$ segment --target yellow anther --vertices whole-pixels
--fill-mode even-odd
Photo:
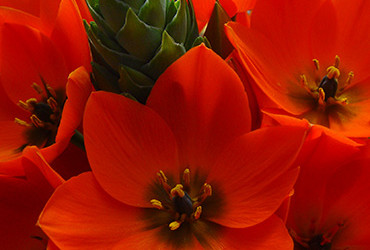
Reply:
[[[46,87],[52,97],[57,98],[55,90],[50,86],[51,85],[46,84]]]
[[[353,71],[350,71],[348,74],[347,80],[346,81],[346,85],[349,85],[354,77],[354,75]]]
[[[167,183],[168,179],[165,175],[163,171],[161,169],[157,174],[157,175],[163,182]]]
[[[30,118],[35,127],[39,127],[41,128],[45,127],[45,123],[41,120],[34,114],[30,117]]]
[[[334,67],[338,68],[340,63],[340,59],[338,55],[337,56],[336,54],[335,59]]]
[[[178,184],[173,188],[172,188],[170,193],[171,193],[172,196],[178,196],[182,198],[183,196],[184,198],[185,192],[183,190],[183,185],[179,184]]]
[[[180,221],[174,221],[170,223],[169,226],[170,230],[173,231],[179,228],[182,222]]]
[[[308,87],[308,82],[306,77],[303,73],[301,76],[300,74],[301,82],[302,86],[304,87]]]
[[[318,59],[314,59],[312,60],[317,71],[318,70],[320,69],[319,64],[319,60]]]
[[[340,75],[340,73],[339,69],[333,66],[331,66],[327,68],[327,76],[330,80],[331,79],[333,78],[338,79]]]
[[[59,111],[59,109],[57,101],[52,97],[51,97],[49,98],[48,98],[47,102],[48,104],[51,108],[53,112],[55,112]]]
[[[183,183],[186,188],[188,188],[190,185],[190,171],[188,168],[184,170],[183,177]]]
[[[20,119],[16,118],[15,117],[15,121],[14,119],[15,123],[16,123],[23,126],[30,127],[33,125],[31,124],[26,122]]]
[[[195,211],[193,215],[195,220],[199,219],[202,212],[202,207],[200,206],[198,206]]]
[[[325,103],[325,93],[323,89],[321,88],[318,89],[319,97],[318,101],[320,105],[324,105]]]
[[[38,84],[34,82],[31,86],[38,94],[42,94],[43,93],[43,89]]]
[[[204,191],[203,191],[206,196],[207,197],[212,195],[212,188],[210,184],[205,183],[203,186],[204,187]]]
[[[153,199],[150,201],[152,206],[158,209],[164,209],[163,205],[162,205],[161,201],[160,201],[156,199]]]

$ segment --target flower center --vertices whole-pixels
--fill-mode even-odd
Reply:
[[[347,98],[339,98],[343,91],[348,87],[352,80],[354,76],[353,71],[349,72],[346,82],[342,84],[342,87],[338,89],[338,80],[340,76],[340,72],[339,68],[340,60],[339,56],[336,55],[334,65],[327,67],[326,74],[318,84],[312,84],[317,87],[311,87],[305,75],[301,75],[301,84],[307,91],[310,95],[316,99],[320,107],[324,108],[329,105],[337,104],[344,105],[348,104]],[[320,68],[318,59],[313,59],[314,65],[317,72]]]
[[[157,173],[158,179],[162,188],[167,194],[169,198],[170,202],[153,199],[150,201],[153,207],[170,213],[174,220],[167,226],[173,231],[177,229],[186,221],[191,223],[200,218],[202,211],[202,204],[206,199],[208,197],[212,195],[212,189],[210,185],[206,183],[204,183],[196,197],[190,197],[189,193],[190,191],[190,169],[185,169],[182,180],[182,184],[176,184],[173,188],[168,184],[168,180],[162,170]]]
[[[332,241],[335,235],[344,225],[343,223],[339,223],[336,225],[327,232],[324,234],[317,234],[310,238],[306,238],[298,236],[293,230],[289,230],[292,237],[294,241],[296,246],[298,245],[305,248],[305,249],[316,250],[327,250],[331,249]],[[310,227],[310,231],[315,231],[315,226],[313,221]]]
[[[30,129],[26,133],[27,141],[28,141],[27,145],[22,146],[21,148],[28,145],[47,146],[53,143],[53,141],[55,138],[56,132],[60,122],[61,114],[61,105],[56,101],[58,100],[57,95],[53,88],[52,88],[41,79],[43,84],[43,88],[36,83],[32,83],[32,88],[36,91],[41,98],[31,98],[25,101],[19,101],[18,104],[20,107],[31,114],[29,118],[30,122],[25,121],[15,117],[15,122]]]

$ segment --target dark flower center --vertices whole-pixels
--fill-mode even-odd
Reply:
[[[197,196],[192,198],[188,193],[190,189],[190,173],[189,169],[185,169],[182,180],[182,184],[177,184],[173,188],[168,184],[168,180],[163,171],[159,171],[157,174],[162,190],[166,193],[170,200],[165,199],[161,201],[156,199],[152,199],[151,202],[152,206],[160,210],[167,211],[174,220],[168,225],[171,231],[177,230],[180,227],[182,223],[187,222],[191,223],[199,219],[201,215],[202,211],[202,204],[208,197],[212,195],[212,189],[210,185],[205,182],[199,191]]]
[[[328,76],[324,76],[322,80],[319,85],[319,88],[323,89],[323,90],[325,94],[324,99],[325,103],[328,99],[330,97],[334,98],[336,94],[338,86],[338,80],[337,82],[336,78],[328,78]]]
[[[330,250],[331,246],[331,243],[329,242],[327,242],[323,244],[323,236],[321,235],[317,235],[313,237],[308,243],[309,246],[308,249],[313,250]]]
[[[349,72],[348,76],[346,81],[342,83],[340,88],[338,88],[338,79],[341,73],[339,69],[340,59],[336,55],[334,65],[327,67],[326,74],[319,83],[315,81],[314,83],[308,81],[305,75],[301,75],[301,85],[313,98],[317,100],[318,106],[321,108],[325,108],[326,106],[335,104],[346,105],[348,102],[347,98],[340,98],[341,93],[343,93],[350,84],[354,76],[353,71]],[[320,68],[318,59],[313,59],[316,71],[316,74],[319,72]],[[319,77],[316,75],[316,79]]]
[[[27,128],[24,134],[28,142],[17,150],[21,151],[25,147],[29,145],[35,145],[41,147],[48,146],[55,142],[56,133],[60,122],[62,106],[63,94],[59,95],[42,79],[43,87],[33,82],[32,88],[40,95],[39,101],[37,98],[31,98],[25,101],[20,100],[18,104],[21,108],[30,113],[30,122],[15,118],[15,122]]]

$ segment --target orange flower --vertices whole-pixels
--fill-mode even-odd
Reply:
[[[55,1],[41,0],[19,0],[15,1],[11,0],[0,0],[0,6],[4,6],[8,7],[25,12],[37,17],[44,17],[51,13],[56,12],[59,4],[65,5],[66,1],[69,5],[74,2],[77,4],[80,13],[83,19],[85,19],[89,22],[93,20],[90,14],[85,1],[83,0],[59,0]]]
[[[40,18],[18,10],[6,7],[0,7],[0,36],[1,40],[0,59],[0,103],[1,107],[0,116],[1,129],[0,156],[1,160],[9,159],[19,154],[26,145],[35,145],[43,147],[53,144],[55,140],[64,139],[68,141],[79,124],[82,118],[83,106],[91,89],[89,76],[85,69],[81,68],[72,73],[69,79],[67,75],[83,64],[89,71],[90,67],[90,54],[87,39],[78,10],[73,2],[66,0],[62,0],[59,5],[54,6],[54,1],[47,6],[43,6],[40,10],[43,14]],[[69,83],[68,97],[73,99],[65,104],[67,78]],[[72,116],[73,120],[61,121],[62,113],[70,113],[62,116]],[[60,135],[55,139],[59,123],[61,123]],[[71,106],[73,102],[73,107],[65,108],[69,111],[63,111],[63,107]]]
[[[92,173],[85,173],[68,181],[57,190],[47,204],[39,220],[41,227],[55,244],[62,249],[104,249],[108,248],[133,249],[200,247],[221,248],[247,246],[252,249],[268,249],[277,245],[285,250],[293,245],[281,221],[273,214],[292,187],[298,174],[298,169],[290,167],[300,147],[306,128],[294,127],[284,127],[268,128],[248,133],[250,129],[250,117],[247,98],[240,80],[221,58],[202,45],[191,50],[168,68],[155,85],[145,106],[119,95],[102,92],[94,92],[87,103],[84,120],[85,142]]]
[[[302,153],[298,160],[301,164],[301,171],[295,187],[295,192],[291,199],[289,216],[287,222],[287,226],[295,242],[296,249],[368,249],[370,245],[370,232],[369,228],[370,218],[370,199],[369,195],[370,185],[369,181],[370,175],[370,151],[358,153],[358,146],[350,140],[338,138],[315,126],[309,135],[302,149]]]
[[[216,2],[215,0],[194,0],[192,1],[194,9],[198,24],[198,27],[200,31],[205,27],[209,20]],[[219,0],[220,5],[222,6],[230,17],[234,16],[238,13],[245,13],[249,10],[253,9],[255,4],[256,0]]]
[[[36,227],[37,219],[45,204],[56,187],[60,185],[63,181],[48,165],[36,147],[29,147],[24,150],[22,157],[12,162],[0,162],[0,169],[7,168],[17,170],[19,175],[13,176],[0,175],[0,198],[1,202],[0,211],[0,221],[2,222],[0,226],[0,243],[1,249],[45,249],[47,242],[47,238],[42,232],[40,228]]]
[[[301,1],[281,0],[258,1],[253,13],[251,27],[248,29],[236,23],[229,23],[227,30],[228,36],[238,51],[244,65],[254,79],[258,87],[265,93],[265,97],[259,100],[262,109],[271,109],[275,112],[286,113],[296,117],[308,119],[311,123],[322,125],[339,132],[348,137],[370,137],[369,115],[370,109],[369,72],[367,68],[369,61],[369,55],[363,52],[369,50],[370,39],[369,35],[370,2],[365,0],[343,1],[305,0]],[[270,106],[266,104],[266,99],[271,99],[274,103]]]

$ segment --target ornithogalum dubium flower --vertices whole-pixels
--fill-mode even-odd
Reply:
[[[281,0],[268,0],[258,1],[253,11],[250,30],[236,23],[230,23],[227,28],[228,36],[238,51],[244,65],[255,81],[255,88],[262,90],[264,94],[258,96],[261,108],[269,111],[282,113],[309,120],[312,124],[319,124],[339,132],[348,137],[370,137],[370,124],[369,60],[368,54],[370,38],[370,2],[365,0],[345,1],[305,0],[301,1]]]
[[[83,106],[92,87],[87,70],[91,69],[90,62],[90,55],[87,39],[79,12],[74,2],[69,0],[63,0],[40,4],[38,15],[31,10],[27,12],[12,8],[0,6],[0,34],[1,38],[0,61],[0,104],[1,108],[0,115],[1,128],[0,155],[1,160],[9,159],[20,154],[27,145],[35,145],[39,147],[49,146],[55,142],[59,125],[62,124],[67,131],[61,133],[65,136],[60,135],[58,139],[70,139],[82,118]],[[66,84],[69,80],[69,91],[70,104],[74,102],[75,112],[68,108],[69,112],[81,114],[79,118],[73,115],[62,122],[62,115],[66,99]],[[67,122],[74,125],[70,127]],[[74,71],[68,79],[69,74]]]
[[[289,216],[287,222],[287,227],[294,241],[295,249],[368,249],[370,242],[370,232],[369,228],[370,218],[370,199],[368,194],[370,186],[369,182],[370,174],[370,154],[366,148],[360,150],[351,140],[338,138],[314,128],[304,145],[299,159],[301,167],[301,171],[294,189],[294,194],[291,199]]]
[[[191,50],[169,67],[156,83],[145,106],[128,98],[112,93],[96,92],[91,95],[87,104],[84,119],[85,144],[92,171],[74,177],[58,188],[45,207],[38,221],[42,229],[60,249],[118,249],[237,248],[241,246],[251,249],[292,248],[292,241],[281,220],[273,214],[291,190],[298,175],[298,168],[292,164],[299,150],[306,132],[306,127],[283,126],[258,130],[250,133],[250,115],[247,97],[237,76],[222,59],[204,46],[199,46]]]
[[[3,203],[0,207],[0,219],[2,222],[0,226],[0,243],[1,249],[7,250],[16,249],[45,249],[47,242],[47,238],[40,228],[36,226],[38,217],[48,199],[49,199],[55,188],[63,182],[62,178],[52,170],[36,147],[32,146],[26,148],[23,152],[22,156],[15,161],[9,162],[0,162],[0,173],[5,169],[12,169],[11,175],[6,175],[0,174],[0,199]]]

